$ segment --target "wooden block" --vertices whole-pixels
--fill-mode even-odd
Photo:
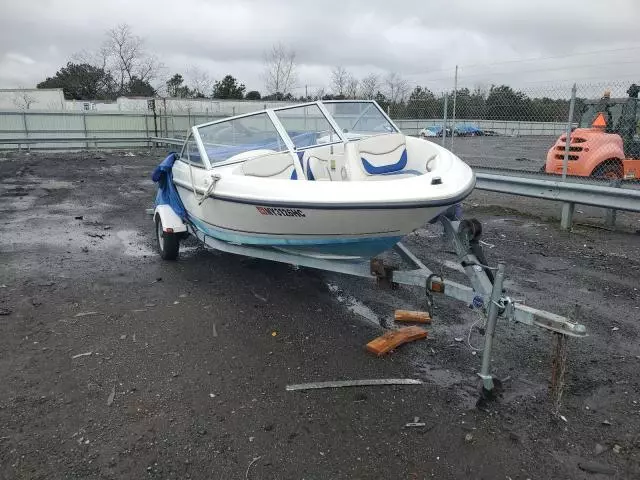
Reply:
[[[396,310],[394,317],[396,322],[407,322],[422,323],[431,324],[431,318],[428,312],[417,311],[401,310]]]
[[[420,339],[427,338],[428,332],[424,329],[417,326],[410,326],[395,330],[389,331],[369,342],[366,346],[368,351],[379,356],[383,355],[405,343]]]

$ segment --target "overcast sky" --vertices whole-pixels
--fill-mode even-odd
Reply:
[[[322,87],[330,88],[330,72],[333,65],[342,64],[359,78],[371,72],[395,71],[414,84],[423,84],[435,90],[453,87],[453,67],[460,64],[460,85],[470,86],[506,83],[528,89],[545,88],[574,81],[593,82],[611,80],[627,83],[633,80],[640,82],[640,41],[637,37],[640,24],[640,2],[636,0],[538,0],[534,1],[492,0],[395,0],[286,0],[171,0],[111,0],[107,2],[80,0],[0,0],[0,88],[33,87],[66,63],[72,54],[83,49],[95,50],[101,45],[106,30],[122,22],[128,23],[136,34],[144,38],[147,50],[157,55],[166,66],[166,73],[185,72],[195,65],[216,80],[230,72],[251,89],[264,90],[261,78],[263,52],[279,40],[296,50],[299,67],[298,93]]]

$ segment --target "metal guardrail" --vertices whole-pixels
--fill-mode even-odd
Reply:
[[[572,183],[578,183],[582,184],[587,183],[598,186],[612,186],[612,183],[616,183],[615,187],[630,188],[640,188],[640,178],[635,178],[615,180],[609,178],[589,176],[589,177],[568,174],[564,180],[561,180],[561,173],[548,173],[540,171],[531,171],[500,167],[489,167],[482,165],[474,165],[470,163],[470,167],[477,173],[500,175],[533,179],[556,181],[560,181]]]
[[[630,188],[618,188],[605,185],[597,185],[577,182],[575,178],[567,181],[544,178],[535,178],[533,173],[527,176],[518,176],[483,172],[482,169],[475,168],[477,181],[476,188],[482,190],[570,203],[627,211],[640,212],[640,189]]]
[[[14,138],[0,138],[0,144],[29,145],[51,143],[90,143],[94,144],[99,143],[125,143],[129,142],[138,143],[150,143],[150,137],[143,136],[141,137],[87,137],[83,136],[81,137],[40,137],[34,138],[30,137]]]
[[[133,137],[129,136],[125,137],[100,137],[70,136],[68,137],[33,137],[11,138],[0,138],[0,145],[16,145],[19,149],[23,146],[31,146],[41,144],[83,144],[83,146],[67,145],[68,149],[97,147],[100,144],[128,144],[132,146],[135,144],[147,144],[152,147],[161,144],[182,146],[185,139],[175,138],[153,137],[141,136]]]
[[[185,140],[184,139],[176,138],[170,138],[154,137],[150,137],[149,139],[150,141],[163,144],[174,145],[182,146],[183,145]]]

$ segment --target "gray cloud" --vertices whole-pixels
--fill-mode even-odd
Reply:
[[[64,65],[73,53],[83,49],[94,50],[100,46],[105,30],[123,22],[129,23],[137,34],[145,38],[147,49],[158,56],[167,66],[167,73],[186,72],[189,66],[196,65],[216,79],[230,72],[252,89],[261,89],[262,53],[275,42],[281,41],[296,49],[299,65],[300,86],[329,86],[329,72],[333,65],[342,64],[360,77],[370,72],[396,71],[415,84],[422,83],[435,89],[452,87],[453,66],[460,65],[460,83],[469,86],[481,83],[501,82],[526,85],[546,82],[563,83],[578,80],[592,81],[640,78],[640,69],[634,61],[640,49],[640,44],[631,42],[640,23],[640,3],[634,0],[615,0],[585,3],[577,0],[524,2],[489,0],[474,2],[460,0],[444,2],[370,0],[366,1],[250,0],[221,1],[187,0],[180,2],[115,0],[97,3],[78,0],[35,0],[5,3],[0,21],[0,87],[32,86]],[[534,61],[499,63],[504,61],[546,57],[602,50],[609,50],[600,54],[568,56]]]

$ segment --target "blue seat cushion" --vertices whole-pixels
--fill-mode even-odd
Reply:
[[[408,159],[407,155],[407,151],[405,147],[399,159],[396,163],[386,165],[376,166],[372,164],[368,161],[365,158],[361,157],[362,164],[366,172],[372,175],[387,174],[401,171],[406,167]]]

